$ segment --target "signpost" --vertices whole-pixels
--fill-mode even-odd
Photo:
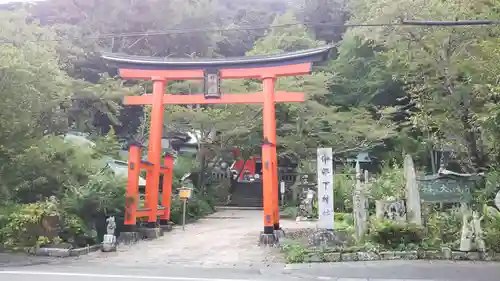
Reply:
[[[417,179],[420,195],[420,199],[425,202],[436,203],[456,203],[460,202],[465,203],[469,203],[472,199],[471,191],[475,183],[475,179],[471,177],[460,177],[453,175],[431,175],[418,178]]]
[[[334,197],[333,188],[333,153],[332,148],[317,148],[317,168],[318,182],[317,180],[318,188],[318,195],[319,227],[328,230],[334,230],[334,208],[333,195]]]
[[[179,189],[179,196],[180,198],[183,202],[182,222],[182,229],[184,232],[185,228],[186,220],[187,202],[192,196],[192,190],[191,188],[183,187]]]
[[[220,74],[219,70],[215,69],[208,69],[204,71],[204,96],[209,99],[211,98],[220,99],[221,97],[221,92],[220,85],[221,83]]]
[[[281,181],[280,184],[280,188],[281,198],[282,206],[283,206],[285,202],[284,201],[285,190],[286,190],[285,186],[285,182],[283,181]]]

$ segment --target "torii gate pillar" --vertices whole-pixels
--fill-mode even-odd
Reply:
[[[285,54],[237,58],[210,61],[206,60],[170,60],[111,54],[106,54],[101,57],[120,69],[120,77],[127,79],[153,80],[153,94],[126,97],[124,103],[128,105],[139,105],[152,104],[152,111],[150,141],[148,152],[148,162],[141,161],[136,148],[131,149],[129,164],[129,178],[126,197],[137,197],[139,171],[141,167],[147,170],[146,195],[146,209],[137,210],[137,203],[128,199],[125,225],[135,225],[137,217],[146,217],[151,227],[156,224],[158,217],[164,221],[169,220],[170,200],[165,199],[171,197],[171,182],[173,163],[165,160],[166,166],[161,165],[161,141],[164,104],[263,104],[263,128],[264,133],[262,147],[263,176],[264,227],[260,239],[261,244],[275,244],[281,231],[279,219],[279,202],[275,107],[276,102],[301,102],[305,100],[303,93],[285,92],[275,91],[276,79],[283,76],[308,75],[312,69],[312,62],[323,60],[332,46],[325,46],[319,48]],[[260,79],[263,84],[263,92],[241,94],[220,94],[220,79]],[[201,80],[205,80],[205,93],[188,95],[165,94],[165,83],[170,80]],[[164,176],[162,206],[158,208],[158,195],[159,177],[162,172]],[[137,166],[138,161],[143,166]]]

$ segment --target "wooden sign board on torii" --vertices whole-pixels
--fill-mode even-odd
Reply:
[[[171,173],[173,162],[167,156],[164,167],[161,162],[162,147],[161,143],[163,124],[164,104],[263,104],[263,124],[264,132],[262,150],[263,172],[264,234],[269,236],[280,229],[279,220],[278,176],[277,168],[275,102],[304,102],[304,93],[275,91],[276,78],[310,74],[313,62],[324,60],[332,46],[324,46],[318,48],[295,52],[264,56],[256,56],[208,60],[202,59],[196,60],[168,59],[111,54],[103,54],[102,58],[111,65],[118,68],[120,76],[125,79],[153,80],[153,93],[140,96],[127,96],[123,102],[128,105],[152,105],[152,111],[148,152],[148,170],[146,180],[146,208],[137,209],[137,200],[127,200],[125,225],[135,225],[137,216],[146,217],[152,227],[160,216],[160,223],[165,223],[170,219],[169,215],[171,191]],[[264,91],[255,93],[220,93],[220,79],[261,79]],[[176,94],[165,94],[165,85],[168,80],[204,80],[205,93],[184,95]],[[136,180],[140,172],[140,149],[136,146],[131,146],[129,165],[129,179],[127,189],[127,198],[138,198],[138,184]],[[159,178],[161,173],[168,177],[163,186],[162,207],[158,207],[158,194]]]

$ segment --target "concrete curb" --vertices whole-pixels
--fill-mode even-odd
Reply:
[[[84,255],[93,252],[97,251],[101,249],[101,245],[94,245],[86,247],[73,249],[46,248],[40,248],[36,249],[34,255],[37,256],[60,257],[74,257]]]

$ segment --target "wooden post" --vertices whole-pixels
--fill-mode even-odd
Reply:
[[[271,154],[271,143],[264,143],[262,146],[263,178],[263,190],[264,224],[264,234],[274,234],[274,224],[273,211],[274,209],[272,197],[273,197],[271,185],[272,181],[272,167],[270,154]]]
[[[279,215],[279,197],[277,156],[276,143],[277,143],[276,136],[275,102],[275,77],[265,77],[263,80],[264,101],[263,106],[264,121],[263,125],[264,131],[264,138],[271,143],[270,151],[271,177],[270,186],[263,186],[263,189],[270,188],[272,193],[273,215],[273,226],[274,230],[280,230]]]
[[[127,225],[136,225],[136,215],[139,198],[139,183],[140,173],[141,151],[139,145],[132,144],[129,149],[128,179],[126,193],[126,206],[124,224]]]
[[[163,175],[163,187],[162,200],[162,204],[165,208],[165,212],[161,217],[160,215],[160,220],[162,220],[167,223],[170,219],[171,200],[172,192],[172,181],[174,164],[173,158],[171,155],[167,154],[164,159],[164,164],[167,168],[168,169]]]
[[[161,78],[153,78],[153,100],[151,117],[150,136],[148,151],[148,161],[152,163],[152,167],[151,172],[147,174],[146,181],[146,205],[149,210],[148,222],[151,226],[157,222],[157,215],[159,190],[160,168],[161,164],[162,142],[163,116],[164,109],[163,98],[166,81]]]
[[[187,199],[183,199],[183,204],[182,221],[182,230],[185,231],[186,220],[187,204]]]

